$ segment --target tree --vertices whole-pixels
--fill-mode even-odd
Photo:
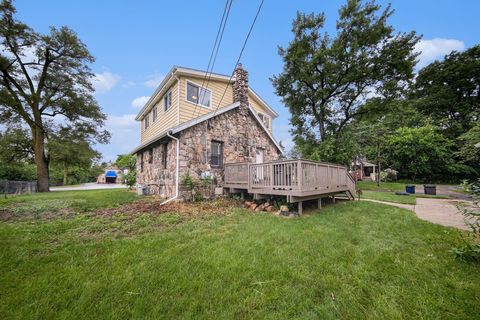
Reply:
[[[95,161],[100,159],[100,154],[92,148],[88,139],[88,133],[78,130],[73,130],[69,127],[65,127],[55,132],[47,143],[47,147],[51,156],[50,158],[52,166],[60,168],[63,173],[63,185],[68,185],[68,175],[72,169],[79,169],[88,170],[93,165]]]
[[[117,157],[116,164],[118,167],[128,169],[128,172],[124,177],[126,185],[131,188],[135,185],[136,181],[136,156],[129,154],[126,154],[122,155],[118,155]]]
[[[409,128],[405,127],[397,129],[394,133],[387,138],[385,150],[385,154],[386,162],[401,175],[412,180],[420,179],[433,180],[446,176],[450,173],[455,170],[452,158],[452,150],[453,142],[437,132],[430,124],[419,128]]]
[[[480,161],[480,123],[478,123],[467,132],[458,138],[459,142],[461,142],[461,146],[459,150],[456,155],[460,158],[460,162],[472,168],[475,172],[477,176],[480,175],[480,171],[479,167]]]
[[[480,121],[480,44],[460,53],[455,51],[445,57],[444,61],[437,61],[432,63],[421,70],[418,75],[415,86],[415,90],[413,97],[417,98],[416,103],[419,111],[424,115],[429,117],[433,120],[435,125],[442,129],[449,138],[456,138],[470,130],[474,125]]]
[[[74,130],[78,127],[84,128],[89,127],[93,137],[99,142],[106,142],[109,133],[98,131],[106,118],[92,95],[93,89],[92,82],[93,76],[88,65],[94,61],[88,50],[73,31],[66,27],[56,28],[52,27],[49,34],[43,35],[39,34],[23,23],[15,19],[14,15],[16,11],[10,0],[3,0],[0,6],[0,121],[7,123],[21,122],[29,127],[37,174],[38,191],[42,192],[49,191],[49,155],[45,147],[46,138],[55,130],[63,127],[53,125],[52,118],[62,116],[62,123],[67,123]]]
[[[271,79],[277,92],[292,114],[291,121],[294,140],[298,147],[313,150],[324,142],[331,144],[333,139],[333,147],[337,150],[340,135],[347,124],[360,115],[368,111],[360,108],[371,96],[386,99],[393,99],[403,95],[411,82],[417,55],[413,50],[419,39],[415,32],[395,34],[393,28],[386,22],[393,12],[389,6],[383,11],[374,1],[365,3],[357,0],[349,0],[345,6],[341,8],[336,26],[337,33],[333,38],[326,32],[321,32],[324,26],[325,18],[323,13],[318,15],[298,13],[292,28],[294,38],[287,48],[279,47],[279,52],[284,62],[283,72]]]

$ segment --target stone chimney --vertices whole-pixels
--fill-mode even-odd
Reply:
[[[249,105],[248,98],[248,72],[243,68],[241,63],[239,63],[234,71],[235,80],[233,84],[233,102],[240,102],[240,108],[244,110],[248,110],[248,103]]]

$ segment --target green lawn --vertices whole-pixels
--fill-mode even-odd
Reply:
[[[405,183],[391,182],[381,182],[380,187],[378,187],[376,182],[370,181],[358,181],[357,184],[357,188],[361,189],[362,190],[383,191],[405,191],[405,187],[406,185]]]
[[[361,198],[370,199],[381,201],[391,202],[405,204],[412,204],[412,205],[416,204],[416,196],[414,195],[397,195],[393,192],[374,191],[370,191],[366,190],[362,192]]]
[[[449,249],[459,243],[458,231],[421,221],[409,211],[375,203],[351,202],[326,206],[320,212],[295,219],[289,219],[237,209],[225,209],[224,214],[201,215],[201,205],[189,215],[155,210],[144,214],[131,214],[131,209],[101,210],[112,214],[84,212],[107,205],[114,206],[133,199],[134,195],[123,190],[83,192],[63,192],[8,199],[0,203],[3,213],[28,204],[31,208],[42,207],[45,202],[63,200],[67,209],[76,213],[65,216],[57,206],[52,205],[59,217],[39,208],[34,216],[23,210],[0,224],[0,318],[5,319],[169,319],[173,318],[216,319],[359,319],[419,319],[423,318],[476,319],[480,313],[480,281],[479,266],[454,259]],[[225,202],[219,201],[210,206],[223,209]]]

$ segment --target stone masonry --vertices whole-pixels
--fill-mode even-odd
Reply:
[[[239,107],[213,117],[186,129],[176,135],[180,144],[179,152],[180,182],[187,173],[194,179],[201,179],[207,176],[212,177],[212,187],[223,185],[224,177],[223,167],[213,167],[210,162],[212,141],[222,142],[223,148],[223,164],[241,162],[247,162],[254,163],[257,149],[263,150],[263,162],[278,160],[282,154],[266,132],[255,118],[248,106],[248,74],[240,63],[235,70],[235,81],[233,85],[233,102],[240,102]],[[165,138],[137,153],[137,184],[149,185],[149,192],[167,198],[175,195],[176,141],[170,138]],[[180,197],[188,198],[188,191],[180,185]],[[165,145],[166,143],[167,157],[166,164],[163,164]]]

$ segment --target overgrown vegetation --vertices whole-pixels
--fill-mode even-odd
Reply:
[[[209,176],[205,177],[201,179],[194,179],[187,171],[182,177],[181,183],[190,193],[190,199],[186,200],[191,200],[195,202],[200,201],[204,199],[209,198],[212,196],[211,192],[213,179]]]
[[[0,283],[2,283],[0,313],[4,319],[17,319],[83,318],[135,319],[144,318],[342,318],[441,318],[476,319],[480,311],[480,279],[477,266],[453,258],[447,249],[460,244],[456,231],[420,220],[409,211],[373,203],[353,202],[324,207],[319,213],[296,219],[286,219],[263,213],[255,213],[236,208],[224,200],[208,202],[174,204],[164,209],[158,209],[158,202],[123,190],[60,192],[7,198],[0,201],[0,209],[24,206],[36,207],[44,202],[63,201],[73,214],[65,217],[59,209],[56,214],[39,213],[40,217],[22,221],[16,220],[0,221]]]
[[[480,179],[467,185],[467,191],[472,195],[473,201],[471,206],[465,206],[465,204],[458,207],[465,219],[465,223],[470,227],[472,232],[466,235],[462,234],[462,238],[463,242],[462,246],[453,248],[453,251],[456,256],[465,259],[480,262]]]

